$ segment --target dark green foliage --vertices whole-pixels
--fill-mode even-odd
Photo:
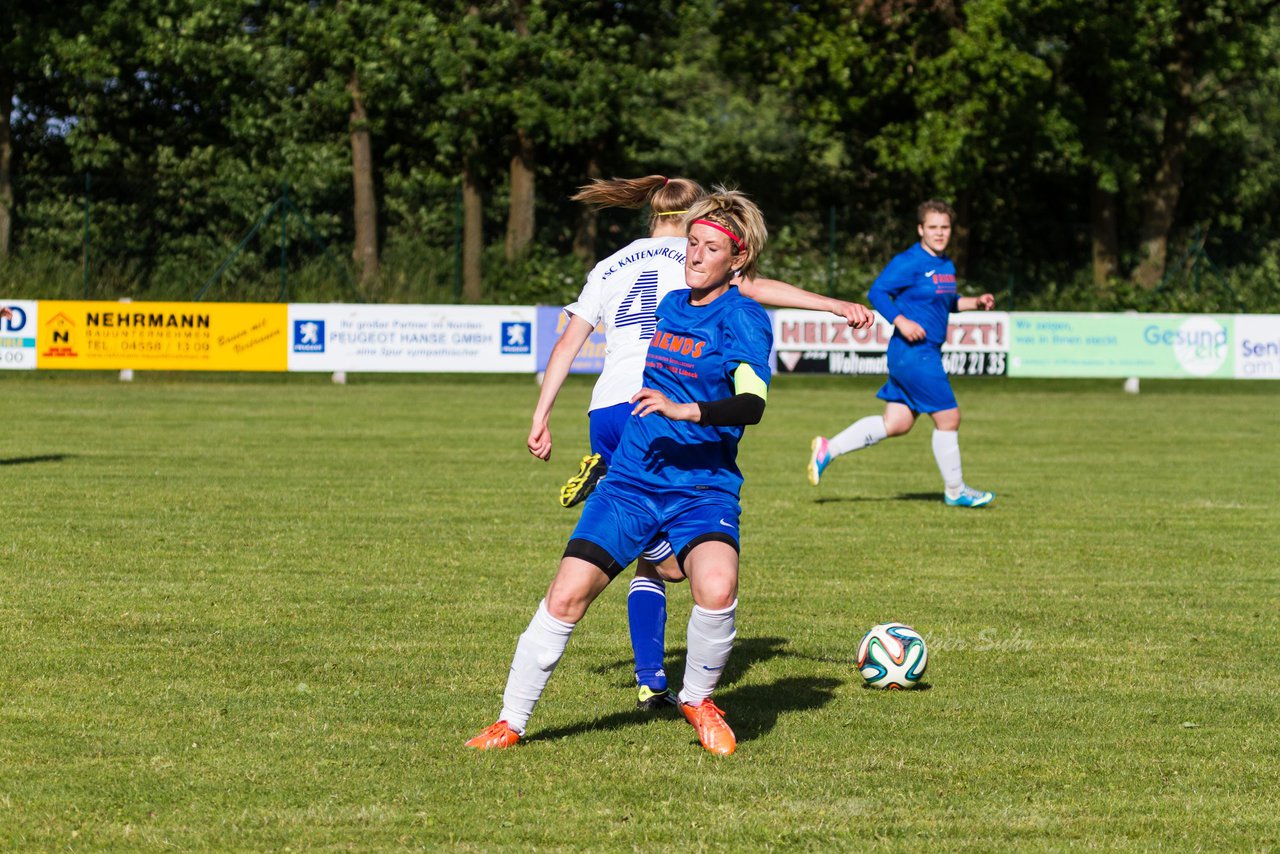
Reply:
[[[678,174],[737,185],[760,199],[776,237],[765,272],[823,291],[860,298],[877,268],[914,238],[914,207],[923,196],[947,196],[960,211],[955,253],[970,288],[1014,294],[1017,306],[1276,310],[1276,210],[1280,210],[1280,24],[1269,0],[1208,0],[1204,3],[994,0],[923,4],[884,0],[795,4],[765,0],[621,3],[538,0],[320,4],[298,0],[99,0],[63,14],[23,1],[0,24],[0,80],[13,86],[13,257],[0,263],[0,295],[191,296],[288,184],[291,196],[339,262],[348,265],[353,234],[349,80],[358,77],[369,113],[384,268],[368,299],[452,299],[460,236],[460,178],[465,162],[484,198],[484,243],[498,248],[506,228],[509,165],[517,129],[532,139],[536,150],[537,247],[514,268],[490,251],[484,269],[486,299],[560,301],[587,266],[570,251],[600,256],[644,232],[642,217],[604,212],[592,247],[580,208],[566,198],[592,175]],[[278,293],[279,230],[273,226],[248,246],[216,297]],[[292,297],[334,295],[347,288],[305,233],[294,228],[286,255]],[[1095,285],[1090,266],[1098,228],[1095,189],[1114,203],[1117,280]],[[1166,275],[1156,288],[1127,287],[1152,227],[1168,240]],[[1171,225],[1152,225],[1160,188],[1173,191]],[[1183,255],[1211,263],[1214,275],[1188,272]],[[84,287],[85,200],[89,200],[88,289]],[[1159,180],[1168,161],[1181,169],[1173,183]]]

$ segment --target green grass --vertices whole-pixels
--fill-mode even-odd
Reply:
[[[966,479],[999,495],[990,509],[945,508],[925,423],[907,436],[835,462],[818,490],[803,480],[809,438],[878,410],[873,379],[779,377],[764,424],[750,429],[741,456],[746,479],[739,643],[717,696],[741,742],[728,760],[703,753],[683,720],[634,713],[623,581],[609,588],[578,630],[533,719],[527,744],[482,755],[460,745],[495,717],[512,650],[553,572],[574,518],[554,497],[585,446],[586,379],[571,379],[557,407],[553,463],[538,463],[522,447],[536,390],[530,378],[356,377],[345,387],[317,377],[143,375],[126,385],[107,375],[0,375],[6,426],[0,442],[0,848],[611,850],[1275,850],[1280,844],[1279,581],[1280,383],[1145,382],[1141,396],[1123,395],[1119,382],[958,381]],[[931,640],[928,691],[867,691],[850,661],[863,630],[887,619],[912,623]],[[687,587],[670,587],[669,670],[679,678],[689,606]]]

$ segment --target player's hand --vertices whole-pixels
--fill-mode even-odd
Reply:
[[[909,342],[917,342],[925,339],[926,333],[922,326],[901,314],[894,322],[894,325],[900,334]]]
[[[7,307],[0,307],[0,319],[11,318],[12,314],[11,310]]]
[[[548,425],[535,423],[531,429],[527,441],[527,445],[531,454],[545,461],[549,460],[552,447],[552,436]]]
[[[995,303],[994,296],[988,292],[976,298],[978,308],[985,310],[990,310],[994,308]]]
[[[839,308],[833,312],[843,317],[847,322],[848,326],[857,329],[869,328],[874,322],[874,312],[862,305],[852,302],[840,301]]]
[[[655,413],[662,415],[672,420],[687,421],[697,421],[700,416],[700,410],[696,404],[679,404],[673,402],[660,392],[650,388],[643,388],[630,399],[634,406],[631,414],[643,417]]]

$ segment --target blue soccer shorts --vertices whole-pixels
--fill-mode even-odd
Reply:
[[[634,405],[628,402],[625,402],[589,411],[589,433],[592,452],[599,454],[607,467],[611,462],[612,454],[619,444],[622,432],[630,416]],[[673,551],[671,544],[662,536],[646,545],[643,555],[649,562],[656,564],[661,562],[671,555]]]
[[[612,579],[657,539],[664,538],[670,542],[682,569],[688,553],[698,544],[709,541],[723,541],[739,551],[739,528],[740,506],[734,498],[722,492],[706,491],[657,493],[607,476],[586,501],[582,514],[566,548],[565,556],[583,559],[598,566]]]
[[[589,439],[592,452],[600,454],[606,465],[611,463],[612,454],[619,444],[622,432],[634,405],[626,401],[612,406],[592,410],[588,413],[589,423]]]
[[[958,404],[942,362],[940,348],[930,345],[906,345],[894,346],[898,339],[894,339],[890,344],[888,355],[889,378],[877,393],[877,397],[888,402],[894,402],[906,405],[915,413],[933,413],[956,408]]]

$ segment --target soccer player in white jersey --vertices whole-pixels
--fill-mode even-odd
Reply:
[[[589,408],[591,454],[583,458],[579,471],[561,491],[561,503],[568,508],[585,499],[606,471],[631,408],[630,399],[641,387],[646,353],[656,326],[655,310],[668,293],[686,288],[684,269],[687,241],[686,214],[705,193],[702,187],[690,179],[651,175],[642,178],[599,180],[581,188],[572,198],[595,207],[651,208],[649,237],[636,240],[599,262],[590,273],[578,300],[566,307],[568,321],[549,358],[527,442],[531,454],[548,461],[553,446],[549,420],[555,399],[585,341],[597,325],[604,326],[606,341],[605,365],[595,386]],[[628,596],[628,615],[641,709],[655,709],[670,699],[663,665],[666,610],[665,581],[684,580],[665,538],[659,538],[641,554]],[[867,322],[871,315],[865,307],[811,293],[781,281],[757,278],[735,279],[739,293],[762,303],[785,307],[830,311],[856,326]]]

